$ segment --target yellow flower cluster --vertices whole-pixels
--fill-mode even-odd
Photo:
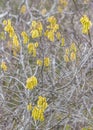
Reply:
[[[7,71],[7,66],[5,62],[2,62],[1,64],[1,68],[3,71]]]
[[[38,46],[38,42],[34,42],[36,43],[29,43],[28,46],[28,52],[34,56],[35,58],[36,54],[36,49]]]
[[[26,5],[24,4],[21,6],[20,13],[25,14],[26,10]]]
[[[30,102],[27,106],[27,110],[30,111],[32,110],[32,104]]]
[[[23,43],[25,44],[29,42],[29,38],[26,32],[24,30],[21,34],[21,35],[23,38]]]
[[[13,26],[11,24],[11,20],[9,18],[8,20],[4,20],[3,23],[4,27],[5,25],[4,30],[9,33],[9,36],[10,38],[14,36],[15,33],[14,30]]]
[[[65,44],[65,40],[62,36],[61,42],[61,46],[64,46]]]
[[[33,39],[36,38],[40,37],[42,34],[43,27],[41,22],[40,21],[36,22],[38,21],[32,21],[31,28],[31,35]]]
[[[69,62],[71,59],[71,61],[75,61],[76,60],[76,56],[77,48],[75,44],[76,43],[72,43],[70,47],[71,48],[66,48],[65,52],[64,59],[65,62]]]
[[[61,33],[59,32],[56,33],[56,37],[59,41],[61,38]]]
[[[45,57],[44,60],[44,66],[48,67],[50,64],[50,59],[47,57]]]
[[[45,57],[44,60],[44,66],[48,67],[50,65],[50,61],[49,57]],[[42,66],[43,65],[43,61],[39,59],[37,61],[37,65]]]
[[[82,28],[82,33],[87,34],[88,34],[89,31],[92,25],[92,23],[87,16],[88,15],[85,15],[81,17],[80,21],[83,27]]]
[[[54,36],[58,29],[59,29],[59,24],[58,26],[57,21],[55,17],[53,16],[50,17],[46,20],[50,23],[49,24],[47,27],[47,31],[46,29],[45,35],[50,41],[54,42],[54,38],[56,38]],[[58,32],[57,36],[58,40],[60,38],[60,34]]]
[[[37,106],[44,111],[48,106],[47,102],[45,97],[40,96],[38,97]]]
[[[10,19],[6,20],[3,21],[4,29],[9,35],[9,36],[12,40],[11,44],[12,42],[12,47],[13,53],[16,57],[17,52],[21,49],[20,48],[18,37],[15,32],[13,27],[11,23],[11,20]]]
[[[33,77],[28,78],[26,82],[26,87],[27,89],[32,90],[36,85],[37,87],[37,78],[35,76],[31,76]]]
[[[35,121],[37,120],[44,121],[44,114],[42,110],[43,109],[40,109],[36,106],[35,106],[32,111],[32,116]]]
[[[37,120],[44,121],[44,112],[45,110],[48,106],[47,102],[45,97],[40,96],[38,97],[37,106],[34,107],[32,111],[32,116],[34,120]]]
[[[15,34],[13,37],[13,46],[15,47],[19,47],[19,43],[17,35]]]
[[[43,63],[42,60],[38,59],[37,61],[37,65],[40,66],[42,66]]]

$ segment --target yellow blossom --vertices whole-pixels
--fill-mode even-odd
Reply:
[[[39,21],[32,21],[31,28],[31,32],[32,38],[37,38],[41,36],[42,34],[43,27],[41,22]]]
[[[75,52],[71,52],[70,57],[71,62],[72,61],[76,60],[76,53]]]
[[[29,42],[29,38],[26,32],[24,30],[21,34],[21,35],[23,38],[23,43],[25,44]]]
[[[32,116],[35,121],[37,120],[44,121],[44,114],[41,108],[40,110],[39,108],[35,106],[32,111]]]
[[[53,31],[49,31],[48,34],[48,36],[47,36],[50,41],[53,42],[54,42],[54,32]]]
[[[55,24],[53,28],[54,33],[55,32],[59,29],[59,25],[57,24]]]
[[[69,59],[68,55],[64,55],[64,60],[65,62],[69,62]]]
[[[56,34],[57,39],[60,40],[61,36],[61,34],[62,33],[58,32]]]
[[[43,29],[42,23],[41,22],[37,22],[37,27],[36,28],[38,29],[39,33],[41,33]]]
[[[13,45],[14,47],[18,47],[19,45],[19,43],[17,35],[15,34],[13,37]]]
[[[3,25],[7,25],[7,20],[3,20]]]
[[[85,15],[81,17],[80,21],[82,25],[82,33],[87,34],[88,34],[89,31],[92,25],[92,23],[87,16],[88,15]]]
[[[3,71],[7,71],[7,66],[5,62],[2,62],[1,64],[1,68]]]
[[[32,38],[38,38],[39,36],[39,31],[36,29],[31,31]]]
[[[39,45],[38,42],[35,42],[34,45],[36,49]]]
[[[37,87],[37,78],[35,76],[31,76],[33,77],[28,78],[26,82],[26,88],[32,90],[36,85]]]
[[[44,66],[48,67],[50,64],[50,59],[47,57],[45,57],[44,60]]]
[[[23,5],[22,6],[20,10],[20,13],[25,14],[26,10],[26,5],[25,4]]]
[[[30,102],[27,106],[27,110],[30,111],[32,110],[32,104]]]
[[[40,96],[38,97],[37,106],[44,111],[48,106],[47,102],[45,97]]]
[[[37,24],[37,22],[36,21],[32,21],[31,27],[34,29],[36,28]]]
[[[42,60],[38,59],[37,61],[37,65],[42,66]]]
[[[69,55],[69,48],[66,48],[65,50],[65,54],[68,55]]]
[[[52,24],[56,24],[57,21],[55,17],[53,16],[52,16],[48,18],[47,21]]]
[[[70,51],[72,51],[76,52],[77,51],[77,47],[76,47],[75,43],[72,43],[70,47]]]
[[[9,19],[3,23],[5,24],[4,30],[9,33],[9,37],[12,38],[14,35],[15,34],[13,26],[11,24],[11,20]],[[6,23],[7,23],[7,24],[6,25]]]
[[[35,58],[36,54],[36,48],[34,43],[29,43],[28,46],[28,52],[34,56]],[[37,46],[37,43],[36,44]]]
[[[33,53],[34,48],[34,44],[33,43],[29,43],[28,46],[28,51],[29,53]]]
[[[65,39],[63,37],[61,40],[61,46],[64,46],[65,44]]]

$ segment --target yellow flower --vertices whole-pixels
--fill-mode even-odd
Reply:
[[[65,44],[65,39],[63,37],[61,40],[61,46],[64,46]]]
[[[71,52],[70,57],[71,62],[72,61],[76,60],[76,53],[75,52]]]
[[[64,55],[64,60],[65,62],[69,62],[69,59],[68,55]]]
[[[23,43],[25,44],[29,42],[29,38],[26,32],[24,30],[21,34],[21,35],[23,38]]]
[[[3,71],[7,71],[7,66],[5,62],[2,62],[1,64],[1,68]]]
[[[42,34],[43,27],[41,22],[40,21],[36,22],[38,21],[32,21],[31,29],[33,30],[31,30],[32,38],[37,38],[41,36]]]
[[[34,29],[36,28],[37,24],[37,22],[36,21],[32,21],[31,27]]]
[[[61,36],[61,34],[62,33],[58,32],[56,34],[57,39],[60,40]]]
[[[9,19],[3,23],[5,24],[4,30],[9,33],[9,36],[11,39],[14,35],[15,34],[13,26],[11,24],[11,20]]]
[[[47,21],[52,24],[56,24],[57,21],[55,17],[53,16],[52,16],[48,18]]]
[[[41,22],[37,22],[37,27],[36,28],[38,29],[39,33],[41,33],[43,29],[42,23]]]
[[[17,35],[15,34],[13,37],[13,44],[14,48],[17,47],[19,47],[19,43]]]
[[[57,24],[55,24],[52,29],[54,31],[52,32],[56,32],[59,28],[59,25]]]
[[[47,36],[50,41],[53,42],[54,42],[54,32],[53,31],[49,31],[48,34],[48,36]]]
[[[72,51],[76,52],[77,51],[77,47],[76,47],[75,43],[72,43],[70,47],[70,51]]]
[[[36,49],[39,45],[38,42],[35,42],[34,45]]]
[[[23,5],[22,6],[20,10],[20,13],[25,14],[26,10],[26,5],[25,4]]]
[[[7,21],[9,26],[10,24],[11,26],[11,20],[9,19]]]
[[[85,15],[81,17],[80,21],[83,27],[82,28],[82,33],[87,34],[88,34],[89,31],[92,25],[92,23],[87,16],[88,15]]]
[[[37,78],[35,76],[31,76],[33,77],[28,78],[26,82],[26,88],[31,90],[32,89],[36,86],[37,86]]]
[[[37,65],[42,66],[42,60],[38,59],[37,61]]]
[[[38,38],[39,36],[39,31],[36,29],[31,31],[32,38]]]
[[[45,97],[40,96],[38,97],[37,106],[44,111],[48,106],[47,102]]]
[[[35,106],[32,111],[32,116],[35,121],[37,120],[44,121],[44,114],[42,110]]]
[[[45,57],[44,60],[44,66],[48,67],[50,64],[50,59],[47,57]]]
[[[66,48],[65,50],[65,54],[68,55],[69,55],[69,48]]]
[[[29,43],[28,46],[28,52],[31,53],[35,58],[36,54],[36,49],[35,44],[31,43]],[[37,46],[37,43],[36,44]]]
[[[27,110],[30,111],[32,110],[32,104],[30,102],[27,106]]]
[[[3,25],[7,25],[7,20],[3,20]]]
[[[33,43],[29,43],[28,46],[28,51],[29,53],[33,53],[34,48],[34,44]]]

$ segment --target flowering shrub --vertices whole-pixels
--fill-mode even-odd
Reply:
[[[16,130],[93,130],[93,99],[92,101],[93,93],[93,46],[92,29],[93,29],[92,6],[93,2],[90,0],[40,0],[27,0],[23,1],[13,0],[6,1],[1,0],[0,3],[0,44],[0,129],[3,130],[7,129]]]

